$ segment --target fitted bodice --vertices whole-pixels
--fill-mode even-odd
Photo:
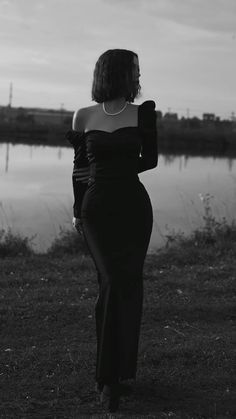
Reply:
[[[124,127],[110,132],[99,130],[92,130],[85,133],[83,137],[90,171],[89,180],[89,184],[95,181],[124,180],[137,178],[138,166],[138,160],[141,149],[141,145],[142,139],[138,127]],[[75,165],[76,163],[76,154],[75,156]]]
[[[69,130],[66,135],[67,140],[74,146],[74,153],[73,184],[75,199],[74,214],[79,214],[81,206],[82,198],[89,185],[103,182],[107,183],[121,181],[124,185],[130,181],[139,181],[138,173],[154,168],[157,164],[157,137],[156,124],[155,101],[146,101],[138,107],[138,126],[129,126],[118,128],[111,132],[96,129],[92,129],[86,132]],[[87,177],[81,172],[81,168],[85,169]]]

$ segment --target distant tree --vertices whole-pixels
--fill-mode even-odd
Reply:
[[[71,125],[72,123],[72,117],[71,116],[67,116],[63,118],[63,121],[64,125]]]
[[[156,111],[157,117],[158,118],[156,119],[161,120],[163,116],[161,111],[159,110]]]
[[[16,119],[15,117],[16,122],[25,124],[30,123],[34,123],[34,119],[32,115],[28,115],[28,113],[24,108],[20,107],[19,107],[17,111]]]
[[[200,128],[201,126],[201,120],[197,117],[192,117],[194,118],[190,118],[189,121],[189,127],[192,128]]]
[[[165,112],[164,118],[165,120],[172,121],[177,121],[178,119],[178,114],[176,113],[167,112],[166,114]]]

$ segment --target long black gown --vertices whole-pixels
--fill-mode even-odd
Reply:
[[[137,360],[143,300],[143,267],[152,231],[153,219],[152,205],[148,194],[137,174],[157,166],[157,141],[155,101],[145,101],[138,108],[138,127],[126,127],[120,128],[110,133],[102,130],[91,130],[85,133],[71,130],[67,133],[67,138],[74,147],[75,152],[73,176],[74,204],[74,216],[81,219],[84,236],[97,270],[99,292],[95,305],[97,349],[95,380],[99,383],[110,383],[115,379],[125,379],[136,378]],[[82,181],[77,169],[82,167],[89,167],[90,175],[86,181]]]

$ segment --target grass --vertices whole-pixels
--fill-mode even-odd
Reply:
[[[234,223],[229,226],[224,220],[217,222],[212,215],[209,204],[210,197],[205,196],[205,226],[188,237],[172,235],[167,238],[167,245],[155,254],[147,255],[144,268],[144,302],[137,375],[134,395],[121,400],[119,414],[112,416],[119,418],[194,418],[219,419],[236,417],[235,330],[235,312],[236,228]],[[107,417],[99,404],[94,391],[94,380],[96,347],[94,306],[98,290],[96,275],[92,260],[78,235],[67,234],[55,243],[47,254],[36,254],[17,250],[16,254],[10,253],[1,258],[0,333],[0,418],[60,418]]]

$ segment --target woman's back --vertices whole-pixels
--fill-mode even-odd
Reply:
[[[77,131],[82,131],[86,132],[92,130],[100,130],[110,132],[112,132],[118,129],[128,126],[137,127],[138,125],[138,110],[139,106],[132,104],[127,104],[127,105],[123,112],[116,115],[108,115],[104,112],[102,103],[96,105],[87,107],[79,109],[75,114],[73,120],[73,129]]]

